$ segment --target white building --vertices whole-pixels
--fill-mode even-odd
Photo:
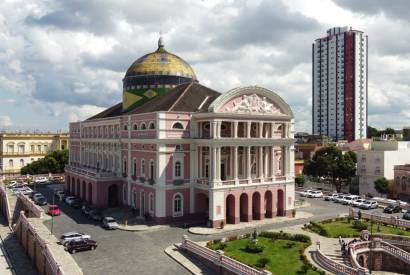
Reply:
[[[357,152],[357,174],[359,178],[359,188],[360,194],[365,194],[380,195],[374,188],[374,181],[380,177],[384,177],[389,180],[393,180],[394,176],[394,166],[402,164],[410,163],[410,142],[402,142],[391,140],[387,141],[373,141],[369,150]]]
[[[358,139],[366,138],[367,132],[367,71],[368,55],[367,57],[368,37],[362,32],[346,27],[336,27],[328,30],[326,36],[315,40],[312,48],[312,133],[318,135],[326,135],[336,140],[345,139],[351,141]]]
[[[19,174],[21,168],[30,163],[46,156],[49,151],[61,149],[68,149],[68,133],[22,133],[16,132],[14,133],[0,133],[0,175],[15,174]]]

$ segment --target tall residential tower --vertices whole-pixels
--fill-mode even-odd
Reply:
[[[333,139],[338,140],[345,139],[349,141],[357,139],[366,138],[367,132],[367,115],[368,73],[367,69],[368,61],[368,37],[362,32],[346,27],[331,28],[327,32],[327,36],[315,40],[315,42],[312,46],[312,92],[313,96],[312,105],[312,130],[313,134],[322,135],[326,135]]]

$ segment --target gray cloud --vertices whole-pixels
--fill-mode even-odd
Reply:
[[[367,15],[384,14],[392,19],[401,19],[406,21],[410,21],[410,2],[406,0],[359,0],[361,1],[353,0],[334,0],[335,3],[342,7],[350,10],[355,13],[361,13]]]

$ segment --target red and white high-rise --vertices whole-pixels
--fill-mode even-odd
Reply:
[[[368,91],[368,37],[362,31],[354,30],[350,27],[338,27],[327,30],[327,36],[315,40],[312,46],[312,128],[313,134],[328,136],[335,140],[345,140],[352,141],[357,139],[366,138],[367,133],[368,107],[367,101]]]

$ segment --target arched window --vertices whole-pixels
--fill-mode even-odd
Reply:
[[[141,175],[144,176],[145,176],[145,161],[143,158],[141,161]]]
[[[22,159],[20,159],[20,167],[23,167],[24,165],[24,160]]]
[[[281,171],[282,169],[282,159],[280,156],[278,159],[278,170]]]
[[[155,129],[155,125],[154,122],[151,122],[149,125],[149,129]]]
[[[136,159],[134,159],[133,162],[133,173],[134,177],[136,177],[137,171],[137,166]]]
[[[149,177],[152,181],[154,178],[154,174],[155,174],[154,170],[155,172],[154,165],[154,161],[152,160],[150,160],[150,166]]]
[[[136,124],[133,125],[133,130],[138,130],[138,125]]]
[[[127,162],[125,158],[123,161],[123,173],[126,174],[127,172]]]
[[[174,175],[176,178],[180,178],[181,176],[181,163],[180,161],[176,161],[175,163],[174,170]]]
[[[147,124],[143,123],[141,125],[141,130],[146,130],[146,125]]]
[[[181,193],[176,193],[173,198],[173,215],[174,217],[178,217],[183,216],[183,197]]]
[[[128,130],[127,124],[124,124],[123,128],[124,130]]]
[[[183,130],[184,128],[184,126],[179,122],[177,122],[173,124],[172,128],[174,129]]]
[[[14,164],[12,159],[10,159],[9,162],[9,167],[12,168],[13,168]]]
[[[181,145],[177,144],[179,145],[175,145],[175,151],[182,151],[182,145]]]
[[[150,193],[149,196],[149,210],[152,214],[154,211],[154,197],[153,193]]]
[[[406,182],[407,184],[407,180],[406,177],[402,177],[402,191],[406,191],[407,186]]]

